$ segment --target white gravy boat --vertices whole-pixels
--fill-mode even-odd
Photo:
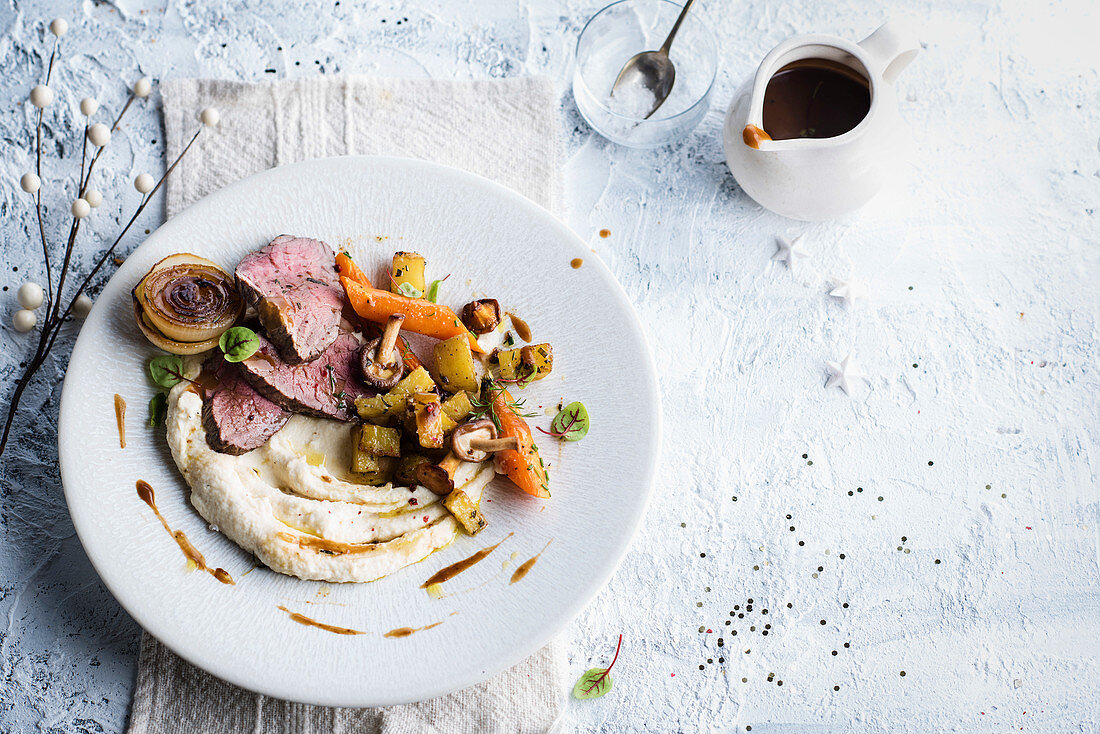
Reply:
[[[904,131],[892,83],[920,50],[917,41],[892,23],[886,23],[858,44],[829,35],[803,35],[790,38],[773,49],[761,63],[755,76],[744,84],[733,99],[724,122],[724,145],[728,166],[742,189],[762,206],[784,216],[802,220],[823,220],[857,209],[875,195],[896,166],[899,136]],[[824,59],[846,65],[867,79],[870,92],[870,107],[864,118],[850,131],[831,138],[753,139],[751,127],[762,130],[764,93],[772,76],[786,65],[805,59]]]

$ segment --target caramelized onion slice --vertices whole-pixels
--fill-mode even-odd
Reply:
[[[210,260],[188,253],[180,253],[165,258],[157,263],[133,290],[135,313],[139,326],[148,338],[159,347],[175,354],[193,354],[212,348],[222,333],[237,321],[243,310],[243,303],[233,277]]]

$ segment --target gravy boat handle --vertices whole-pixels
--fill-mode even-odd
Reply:
[[[889,20],[858,44],[880,67],[882,77],[886,83],[892,84],[904,69],[915,57],[920,49],[920,43],[909,30]]]

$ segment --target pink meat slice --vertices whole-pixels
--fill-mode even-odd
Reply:
[[[318,240],[281,234],[266,246],[249,254],[242,259],[235,272],[238,284],[246,303],[254,307],[268,336],[276,346],[283,361],[289,364],[302,364],[317,359],[337,338],[345,296],[335,268],[335,254],[330,246]]]
[[[287,364],[270,340],[259,334],[260,346],[256,354],[240,363],[246,380],[263,396],[283,408],[292,412],[351,422],[356,416],[353,400],[359,396],[374,394],[361,380],[358,371],[359,339],[347,332],[340,332],[332,344],[316,359],[305,364],[295,365]]]

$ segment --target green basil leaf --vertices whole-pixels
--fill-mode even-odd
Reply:
[[[164,424],[166,416],[167,406],[167,396],[162,392],[157,392],[149,402],[148,410],[149,410],[148,426],[152,427]]]
[[[219,347],[223,351],[225,360],[229,362],[240,362],[252,356],[259,348],[259,340],[255,332],[246,327],[232,327],[224,332],[219,339]]]
[[[614,681],[605,668],[591,668],[582,675],[573,688],[573,696],[581,700],[601,697],[611,690]]]
[[[579,441],[587,435],[590,427],[590,419],[586,407],[580,402],[572,402],[560,411],[554,419],[551,425],[551,432],[561,440],[573,442]]]
[[[406,282],[403,282],[398,285],[398,290],[400,294],[413,299],[418,299],[423,297],[424,293],[411,284]]]
[[[181,357],[177,355],[165,354],[153,358],[149,363],[148,370],[152,381],[157,385],[163,388],[170,389],[184,379],[183,372],[183,363]]]

